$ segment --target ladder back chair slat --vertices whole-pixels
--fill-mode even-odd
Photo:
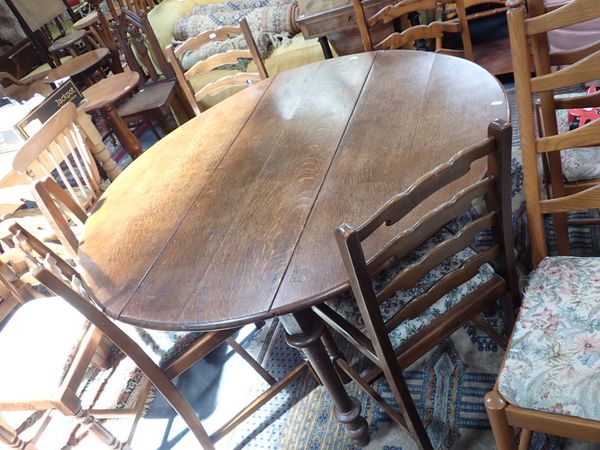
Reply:
[[[401,371],[470,319],[478,324],[504,346],[507,341],[481,319],[481,312],[492,303],[501,301],[507,327],[510,331],[514,320],[514,308],[519,297],[511,228],[511,126],[501,121],[494,121],[489,126],[487,139],[459,152],[447,163],[441,165],[421,177],[406,190],[392,198],[363,223],[355,227],[344,223],[337,228],[335,236],[353,294],[313,308],[317,314],[364,354],[376,367],[360,375],[350,369],[344,371],[368,391],[370,384],[382,375],[386,378],[400,410],[390,416],[404,423],[423,448],[432,448],[410,395]],[[483,158],[488,161],[488,171],[483,179],[452,194],[449,199],[427,213],[413,224],[406,224],[401,220],[421,202],[465,176],[474,162]],[[375,234],[395,225],[399,231],[381,247],[372,249],[370,244],[362,245]],[[391,337],[398,327],[406,326],[405,331],[413,326],[407,321],[423,315],[424,324],[414,332],[408,331],[405,340]],[[483,249],[476,249],[476,237],[486,230],[492,238],[492,243]],[[446,295],[450,296],[440,314],[424,315],[426,311]],[[348,308],[358,311],[359,317],[347,317]],[[467,288],[460,288],[472,280],[478,280]],[[337,305],[338,302],[350,302],[352,306]]]
[[[542,0],[529,0],[527,14],[523,1],[516,0],[508,3],[509,9],[507,14],[517,96],[524,176],[524,188],[532,250],[532,262],[534,267],[548,254],[543,215],[551,212],[558,252],[563,256],[569,253],[566,213],[588,209],[582,206],[592,203],[591,196],[586,196],[586,201],[569,202],[581,197],[572,197],[573,193],[594,186],[600,179],[590,179],[583,183],[566,180],[562,170],[561,149],[576,153],[579,147],[600,146],[600,123],[593,122],[576,129],[559,133],[557,118],[557,108],[591,106],[598,96],[583,96],[573,99],[555,99],[556,91],[598,79],[600,71],[600,48],[597,44],[560,54],[553,60],[547,33],[550,31],[600,17],[600,11],[596,1],[582,0],[573,0],[547,12]],[[546,177],[547,192],[552,200],[542,200],[541,189],[543,177],[538,171],[538,157],[541,153],[547,164]],[[536,75],[531,74],[529,62],[529,41],[532,45]],[[571,64],[553,71],[552,64],[558,60]],[[539,134],[535,116],[536,107],[541,126]],[[562,201],[553,201],[561,197]],[[539,99],[536,106],[536,95]]]
[[[401,48],[411,42],[427,39],[435,39],[435,51],[443,50],[441,44],[443,34],[447,32],[454,33],[460,33],[465,48],[464,54],[468,59],[472,59],[472,48],[463,4],[463,0],[457,0],[458,19],[443,21],[448,0],[403,0],[393,5],[386,6],[368,18],[362,0],[351,0],[365,51]],[[378,43],[374,43],[370,30],[382,24],[388,24],[412,13],[424,10],[434,11],[436,20],[427,25],[413,25],[400,32],[396,31],[390,34]]]
[[[253,36],[245,17],[239,23],[239,27],[221,27],[214,30],[208,30],[194,37],[190,38],[175,48],[171,44],[166,49],[174,72],[181,90],[196,115],[200,114],[204,108],[200,102],[204,97],[214,95],[230,87],[243,85],[268,78],[268,73],[260,55]],[[249,50],[230,50],[220,54],[216,54],[196,63],[190,69],[186,70],[182,66],[180,59],[184,54],[198,50],[207,43],[226,40],[239,35],[243,36]],[[240,58],[248,58],[254,62],[257,68],[257,72],[239,72],[234,75],[227,75],[218,79],[195,92],[190,81],[195,76],[226,64],[237,64]]]

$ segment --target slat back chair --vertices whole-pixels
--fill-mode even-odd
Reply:
[[[167,61],[154,32],[148,20],[145,11],[138,14],[133,13],[127,9],[123,9],[120,19],[116,23],[114,30],[120,48],[124,54],[128,65],[130,69],[140,73],[140,79],[139,83],[141,88],[147,82],[157,82],[166,79],[175,80],[175,75],[173,69]]]
[[[419,179],[405,191],[393,197],[361,225],[355,227],[345,224],[337,228],[335,235],[354,295],[315,307],[316,313],[353,344],[374,364],[375,368],[360,375],[341,361],[342,368],[383,407],[390,417],[409,429],[423,448],[432,448],[409,392],[402,371],[466,322],[472,320],[504,347],[507,340],[489,325],[480,313],[501,298],[506,325],[510,331],[514,320],[514,310],[518,296],[511,226],[510,191],[511,127],[500,121],[490,123],[488,139],[459,152],[447,163],[437,167]],[[472,163],[486,157],[488,164],[487,175],[476,183],[460,191],[407,228],[402,228],[389,242],[367,255],[362,243],[383,227],[399,226],[398,222],[424,199],[467,174]],[[473,219],[455,235],[447,228],[452,221],[470,211],[472,203],[481,199],[485,205],[486,212]],[[382,373],[385,377],[400,408],[399,413],[382,399],[370,386]],[[478,233],[490,229],[494,244],[478,252],[471,248]]]
[[[2,358],[11,362],[0,372],[0,411],[5,411],[7,420],[11,411],[37,411],[22,422],[22,416],[18,416],[13,428],[0,421],[0,442],[16,448],[30,448],[29,443],[23,441],[18,435],[40,419],[39,412],[57,410],[63,414],[75,417],[80,424],[85,426],[109,448],[129,449],[127,445],[120,442],[83,407],[77,392],[86,379],[86,372],[89,366],[97,361],[97,350],[101,343],[102,333],[94,326],[89,326],[81,315],[58,297],[40,298],[40,294],[31,295],[34,291],[31,286],[23,283],[13,272],[9,264],[0,264],[0,287],[9,293],[20,305],[0,329],[0,351]],[[56,326],[48,319],[49,315],[63,319],[60,332],[56,332]],[[48,422],[44,419],[36,431],[33,440],[44,432]],[[66,274],[74,273],[69,265],[61,261],[57,264]],[[42,340],[35,340],[27,335],[34,326]],[[144,409],[140,406],[136,412],[138,419]],[[49,259],[54,254],[48,249]]]
[[[190,38],[175,48],[171,45],[167,47],[168,56],[177,78],[179,85],[184,93],[186,98],[196,115],[200,114],[204,107],[199,103],[204,97],[214,95],[232,86],[246,85],[266,79],[268,75],[265,65],[259,53],[253,35],[245,18],[239,22],[239,27],[220,27],[214,30],[207,30],[194,37]],[[179,59],[187,52],[197,50],[208,43],[230,39],[237,35],[243,35],[249,50],[229,50],[224,53],[215,54],[202,61],[197,61],[189,70],[184,70]],[[227,75],[206,85],[195,93],[189,81],[196,75],[207,72],[227,64],[237,64],[240,58],[250,59],[257,65],[257,72],[238,72],[232,75]]]
[[[38,132],[26,142],[22,148],[17,152],[13,161],[13,167],[19,173],[27,175],[32,181],[48,177],[53,177],[66,189],[84,211],[89,211],[101,194],[102,181],[95,161],[89,149],[84,134],[82,130],[75,105],[69,102],[50,118]]]
[[[365,51],[369,51],[401,48],[411,42],[423,39],[435,39],[435,50],[441,52],[450,54],[457,53],[446,49],[442,49],[442,38],[444,33],[460,33],[465,48],[464,55],[467,59],[472,59],[472,52],[466,19],[463,15],[464,9],[463,0],[452,1],[448,0],[403,0],[393,5],[386,6],[370,17],[367,17],[361,0],[352,0],[353,6],[361,37]],[[388,24],[412,13],[425,10],[434,11],[436,20],[427,25],[414,25],[401,32],[394,32],[378,43],[373,43],[370,30],[380,24]],[[459,14],[458,20],[443,21],[447,3],[456,3]]]
[[[85,287],[80,275],[55,253],[16,223],[10,229],[15,235],[15,243],[27,255],[34,277],[51,291],[63,298],[103,332],[106,337],[131,358],[134,362],[183,419],[204,449],[213,449],[215,443],[242,423],[287,386],[300,377],[309,369],[307,363],[300,364],[278,380],[262,367],[234,338],[239,328],[202,333],[190,332],[167,333],[167,337],[158,338],[157,342],[166,340],[172,335],[178,335],[174,345],[177,354],[165,361],[150,357],[148,353],[156,351],[153,345],[146,345],[142,348],[137,339],[131,339],[137,335],[151,335],[162,332],[142,329],[108,319],[99,309],[92,293]],[[191,407],[171,381],[218,347],[226,342],[260,377],[268,383],[269,387],[212,433],[208,434]],[[92,409],[88,412],[98,418],[104,415],[106,411],[96,411]],[[143,408],[145,401],[145,395],[141,395],[139,402]],[[173,353],[168,349],[164,349],[166,354]],[[133,409],[137,413],[139,404]]]
[[[519,1],[509,2],[508,20],[518,106],[528,222],[532,252],[532,261],[534,268],[547,254],[543,215],[552,214],[559,254],[568,254],[568,240],[565,213],[574,209],[568,209],[576,205],[577,210],[587,210],[586,205],[593,199],[598,180],[590,180],[567,189],[563,184],[563,175],[561,165],[561,150],[577,151],[576,148],[600,145],[600,121],[591,122],[577,129],[558,134],[556,119],[556,109],[589,106],[596,106],[599,95],[584,96],[572,99],[554,99],[554,92],[559,89],[578,85],[598,78],[600,71],[600,44],[597,43],[575,51],[551,55],[548,50],[546,32],[600,17],[600,10],[595,0],[573,0],[563,6],[552,11],[527,18],[524,5]],[[537,168],[538,154],[548,157],[550,173],[549,199],[543,200],[541,194],[541,178]],[[534,109],[536,95],[540,97],[543,135],[537,137]],[[536,74],[532,76],[530,70],[528,40],[532,42]],[[569,65],[554,72],[550,72],[550,65]],[[536,2],[531,2],[532,11],[538,12]],[[572,195],[576,195],[577,202],[571,202]]]

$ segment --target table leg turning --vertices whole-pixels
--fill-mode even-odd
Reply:
[[[369,441],[367,421],[360,415],[360,404],[357,399],[348,395],[340,378],[322,343],[321,338],[324,328],[324,324],[312,310],[305,310],[300,312],[280,317],[282,323],[286,331],[286,340],[289,345],[303,351],[317,375],[331,396],[335,404],[334,411],[335,417],[346,426],[348,434],[362,446],[366,445]]]
[[[134,159],[142,154],[141,145],[138,139],[129,129],[112,104],[108,104],[103,108],[111,126],[124,148],[131,156]]]

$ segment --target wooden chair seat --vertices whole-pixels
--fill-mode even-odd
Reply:
[[[87,328],[87,321],[78,311],[58,296],[32,300],[20,306],[0,332],[0,351],[3,361],[9,362],[16,370],[0,370],[0,397],[3,402],[15,402],[22,403],[28,400],[53,399],[69,367],[70,362],[76,351]],[[47,319],[50,317],[60,318],[60,323]]]
[[[137,92],[130,98],[117,108],[118,112],[121,117],[125,118],[142,113],[151,109],[162,109],[166,107],[175,94],[175,88],[177,81],[173,80],[161,82],[154,84],[147,85],[141,90]]]
[[[600,406],[597,395],[600,384],[600,304],[597,300],[600,281],[600,258],[550,257],[543,260],[529,278],[529,284],[524,296],[519,315],[503,367],[499,375],[498,388],[500,393],[510,404],[531,410],[542,411],[600,421]]]
[[[400,347],[412,337],[435,321],[451,308],[457,305],[475,291],[477,287],[491,280],[497,276],[493,268],[488,264],[483,264],[475,276],[446,294],[440,298],[423,313],[401,323],[389,333],[390,340],[394,348]],[[469,248],[453,255],[433,270],[425,277],[409,289],[397,291],[380,305],[383,319],[386,323],[413,300],[426,292],[446,275],[456,270],[470,258],[477,254]],[[448,240],[453,234],[447,230],[442,230],[413,253],[385,270],[373,280],[374,289],[379,290],[386,285],[405,268],[421,260],[435,245]],[[362,319],[357,302],[351,292],[337,299],[329,302],[328,305],[345,319],[366,334],[367,330]]]

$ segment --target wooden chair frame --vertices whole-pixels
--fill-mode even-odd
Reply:
[[[15,224],[10,229],[15,235],[15,240],[29,257],[32,267],[33,276],[51,291],[64,299],[79,311],[111,341],[133,360],[150,382],[165,398],[186,423],[204,449],[214,449],[214,443],[230,432],[291,383],[302,375],[309,368],[307,363],[301,363],[278,381],[271,375],[233,339],[239,328],[204,333],[196,341],[178,356],[164,369],[157,366],[139,346],[98,308],[93,296],[84,285],[78,273],[57,255],[19,225]],[[237,353],[269,384],[268,388],[209,436],[190,405],[171,381],[225,342]],[[113,417],[115,411],[97,410],[89,410],[96,417]],[[134,407],[135,412],[145,404],[145,395],[140,395],[140,405]],[[132,414],[126,410],[118,415]],[[128,441],[133,438],[133,429]],[[136,423],[139,418],[136,414]]]
[[[120,442],[100,423],[91,411],[83,409],[77,392],[83,381],[87,367],[99,361],[97,352],[103,335],[93,324],[85,332],[83,336],[67,372],[63,380],[53,393],[48,392],[48,398],[24,398],[17,402],[6,401],[0,400],[0,411],[13,411],[24,410],[47,411],[55,409],[66,415],[75,417],[80,424],[85,426],[105,444],[110,448],[126,450],[130,449],[128,445]],[[7,265],[1,264],[0,269],[0,287],[6,290],[12,298],[16,299],[17,303],[22,304],[33,298],[31,286],[21,283],[19,279],[10,281],[5,272],[10,271]],[[15,448],[32,448],[28,444],[20,439],[16,431],[2,426],[0,421],[0,441]],[[140,402],[132,413],[135,417],[134,427],[142,413],[144,404]],[[43,423],[35,435],[34,440],[43,432],[47,423]],[[66,264],[63,269],[70,272],[70,267]],[[48,248],[48,255],[54,254]]]
[[[214,95],[231,86],[245,85],[250,82],[257,82],[268,78],[268,73],[260,55],[253,36],[245,17],[239,23],[239,27],[220,27],[214,30],[208,30],[194,37],[190,38],[175,48],[171,44],[166,48],[172,66],[180,86],[186,98],[196,115],[200,115],[203,109],[199,102],[206,96]],[[227,40],[234,35],[242,35],[248,44],[249,50],[230,50],[224,53],[213,55],[205,60],[196,63],[186,71],[182,67],[180,59],[186,52],[195,50],[210,42]],[[226,64],[236,64],[239,58],[245,58],[252,59],[257,66],[258,72],[239,72],[234,75],[228,75],[208,84],[195,93],[190,83],[191,79],[199,73],[205,72]]]
[[[150,123],[154,119],[159,125],[164,135],[176,129],[165,118],[171,109],[179,124],[184,123],[194,115],[186,107],[184,97],[179,86],[172,66],[168,63],[144,11],[137,15],[127,9],[122,9],[119,19],[115,21],[112,29],[120,48],[124,55],[130,69],[139,73],[140,77],[138,84],[140,91],[136,92],[131,99],[126,99],[118,109],[121,116],[128,123],[143,121]]]
[[[401,48],[410,42],[425,39],[436,39],[435,50],[449,54],[459,54],[461,51],[454,51],[441,48],[442,37],[444,32],[460,33],[464,47],[464,56],[468,59],[472,59],[472,49],[468,26],[464,12],[463,0],[452,1],[448,0],[403,0],[393,5],[386,6],[370,17],[367,17],[361,0],[351,0],[354,10],[358,26],[365,51]],[[436,20],[427,25],[418,25],[412,26],[401,32],[394,32],[379,43],[373,45],[370,29],[380,24],[386,24],[415,12],[424,10],[432,10],[436,12]],[[458,20],[442,21],[445,7],[449,3],[456,3],[459,16]]]
[[[343,370],[351,377],[375,400],[379,402],[391,418],[409,429],[423,448],[428,449],[432,447],[408,390],[402,371],[470,319],[502,345],[506,346],[506,340],[487,324],[481,313],[490,304],[501,298],[506,325],[511,330],[514,322],[514,309],[519,298],[513,248],[510,207],[511,127],[500,121],[494,121],[489,126],[489,138],[459,153],[450,161],[427,173],[402,193],[395,196],[360,226],[354,227],[344,224],[337,229],[336,238],[357,304],[367,332],[363,333],[327,305],[313,307],[317,314],[361,351],[376,367],[360,376],[344,362],[339,363]],[[367,260],[361,243],[384,225],[392,227],[425,198],[467,173],[472,162],[481,158],[488,158],[488,175],[476,184],[460,191],[451,199],[421,218],[414,226],[404,229]],[[472,244],[476,233],[484,229],[491,229],[496,244],[476,254],[464,262],[460,268],[444,276],[423,294],[415,298],[386,322],[380,312],[380,304],[392,296],[399,290],[408,289],[439,264]],[[485,262],[493,265],[497,275],[478,287],[460,302],[436,319],[397,348],[393,348],[388,334],[404,321],[419,315],[450,291],[473,277]],[[453,237],[437,245],[418,261],[406,267],[387,284],[376,292],[373,283],[373,277],[393,261],[405,258],[442,229],[446,223],[470,209],[472,201],[484,198],[488,213],[473,221]],[[383,374],[400,408],[400,413],[387,404],[370,385]]]
[[[549,53],[546,32],[599,17],[600,13],[594,0],[574,0],[548,13],[539,10],[539,2],[530,2],[531,17],[527,19],[523,2],[516,0],[508,3],[509,9],[507,13],[517,94],[525,186],[525,195],[532,252],[532,262],[535,267],[547,254],[543,215],[552,214],[559,253],[568,255],[568,244],[566,212],[589,209],[599,180],[591,180],[568,187],[564,185],[560,157],[560,150],[596,145],[600,144],[600,122],[596,121],[574,130],[558,134],[555,113],[556,109],[590,106],[598,102],[600,95],[587,95],[570,99],[554,99],[554,90],[593,80],[598,77],[600,60],[600,42],[571,52]],[[537,154],[545,155],[548,159],[550,174],[550,199],[542,200],[540,192],[541,181],[537,168]],[[541,102],[541,119],[544,135],[540,137],[536,136],[536,124],[534,114],[534,94],[539,94]],[[536,72],[535,78],[530,75],[528,40],[532,42]],[[566,68],[550,74],[550,66],[569,64]]]

